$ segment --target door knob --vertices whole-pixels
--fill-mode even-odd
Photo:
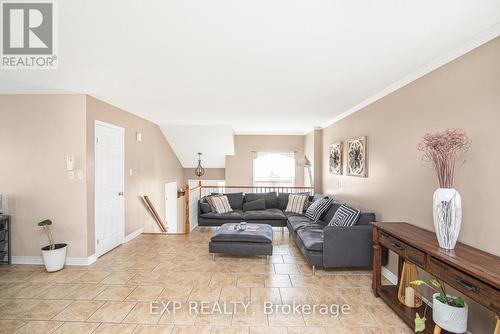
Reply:
[[[123,196],[124,195],[122,191],[118,193],[118,196]]]

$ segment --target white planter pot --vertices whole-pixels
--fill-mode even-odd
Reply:
[[[437,299],[440,293],[434,293],[433,296],[433,319],[436,324],[443,329],[450,332],[455,333],[465,333],[467,330],[467,326],[468,306],[466,303],[464,307],[456,307],[445,304],[441,302]]]
[[[452,188],[439,188],[434,192],[433,199],[433,217],[435,230],[440,247],[446,249],[454,249],[459,235],[461,225],[462,215],[461,197],[457,190]]]
[[[56,249],[50,250],[48,246],[42,248],[42,256],[47,272],[54,272],[63,269],[65,262],[67,248],[67,244],[56,244]]]

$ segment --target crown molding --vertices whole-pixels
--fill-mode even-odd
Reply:
[[[327,122],[322,126],[325,128],[354,113],[401,88],[452,61],[462,56],[476,48],[492,40],[500,35],[500,22],[498,22],[489,28],[485,30],[466,42],[455,48],[446,54],[436,58],[427,64],[397,81],[358,104],[345,111]]]

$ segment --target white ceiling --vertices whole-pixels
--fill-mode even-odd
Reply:
[[[234,155],[234,136],[231,126],[219,126],[215,125],[211,126],[189,125],[162,125],[160,127],[163,133],[172,147],[179,160],[184,168],[195,168],[198,163],[198,152],[202,153],[201,159],[203,168],[225,168],[225,155]]]
[[[245,1],[225,0],[198,1],[194,0],[139,1],[134,0],[58,0],[59,20],[59,69],[51,71],[0,71],[0,93],[53,93],[60,92],[87,93],[162,125],[229,125],[238,133],[300,133],[329,121],[437,58],[466,42],[500,21],[500,1],[496,0],[262,0]]]

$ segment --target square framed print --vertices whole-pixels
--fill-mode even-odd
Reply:
[[[351,176],[366,177],[367,175],[367,141],[366,136],[355,138],[347,141],[347,175]]]
[[[331,144],[329,147],[329,169],[330,173],[339,175],[342,174],[343,170],[343,157],[342,142],[338,142],[338,143]]]

